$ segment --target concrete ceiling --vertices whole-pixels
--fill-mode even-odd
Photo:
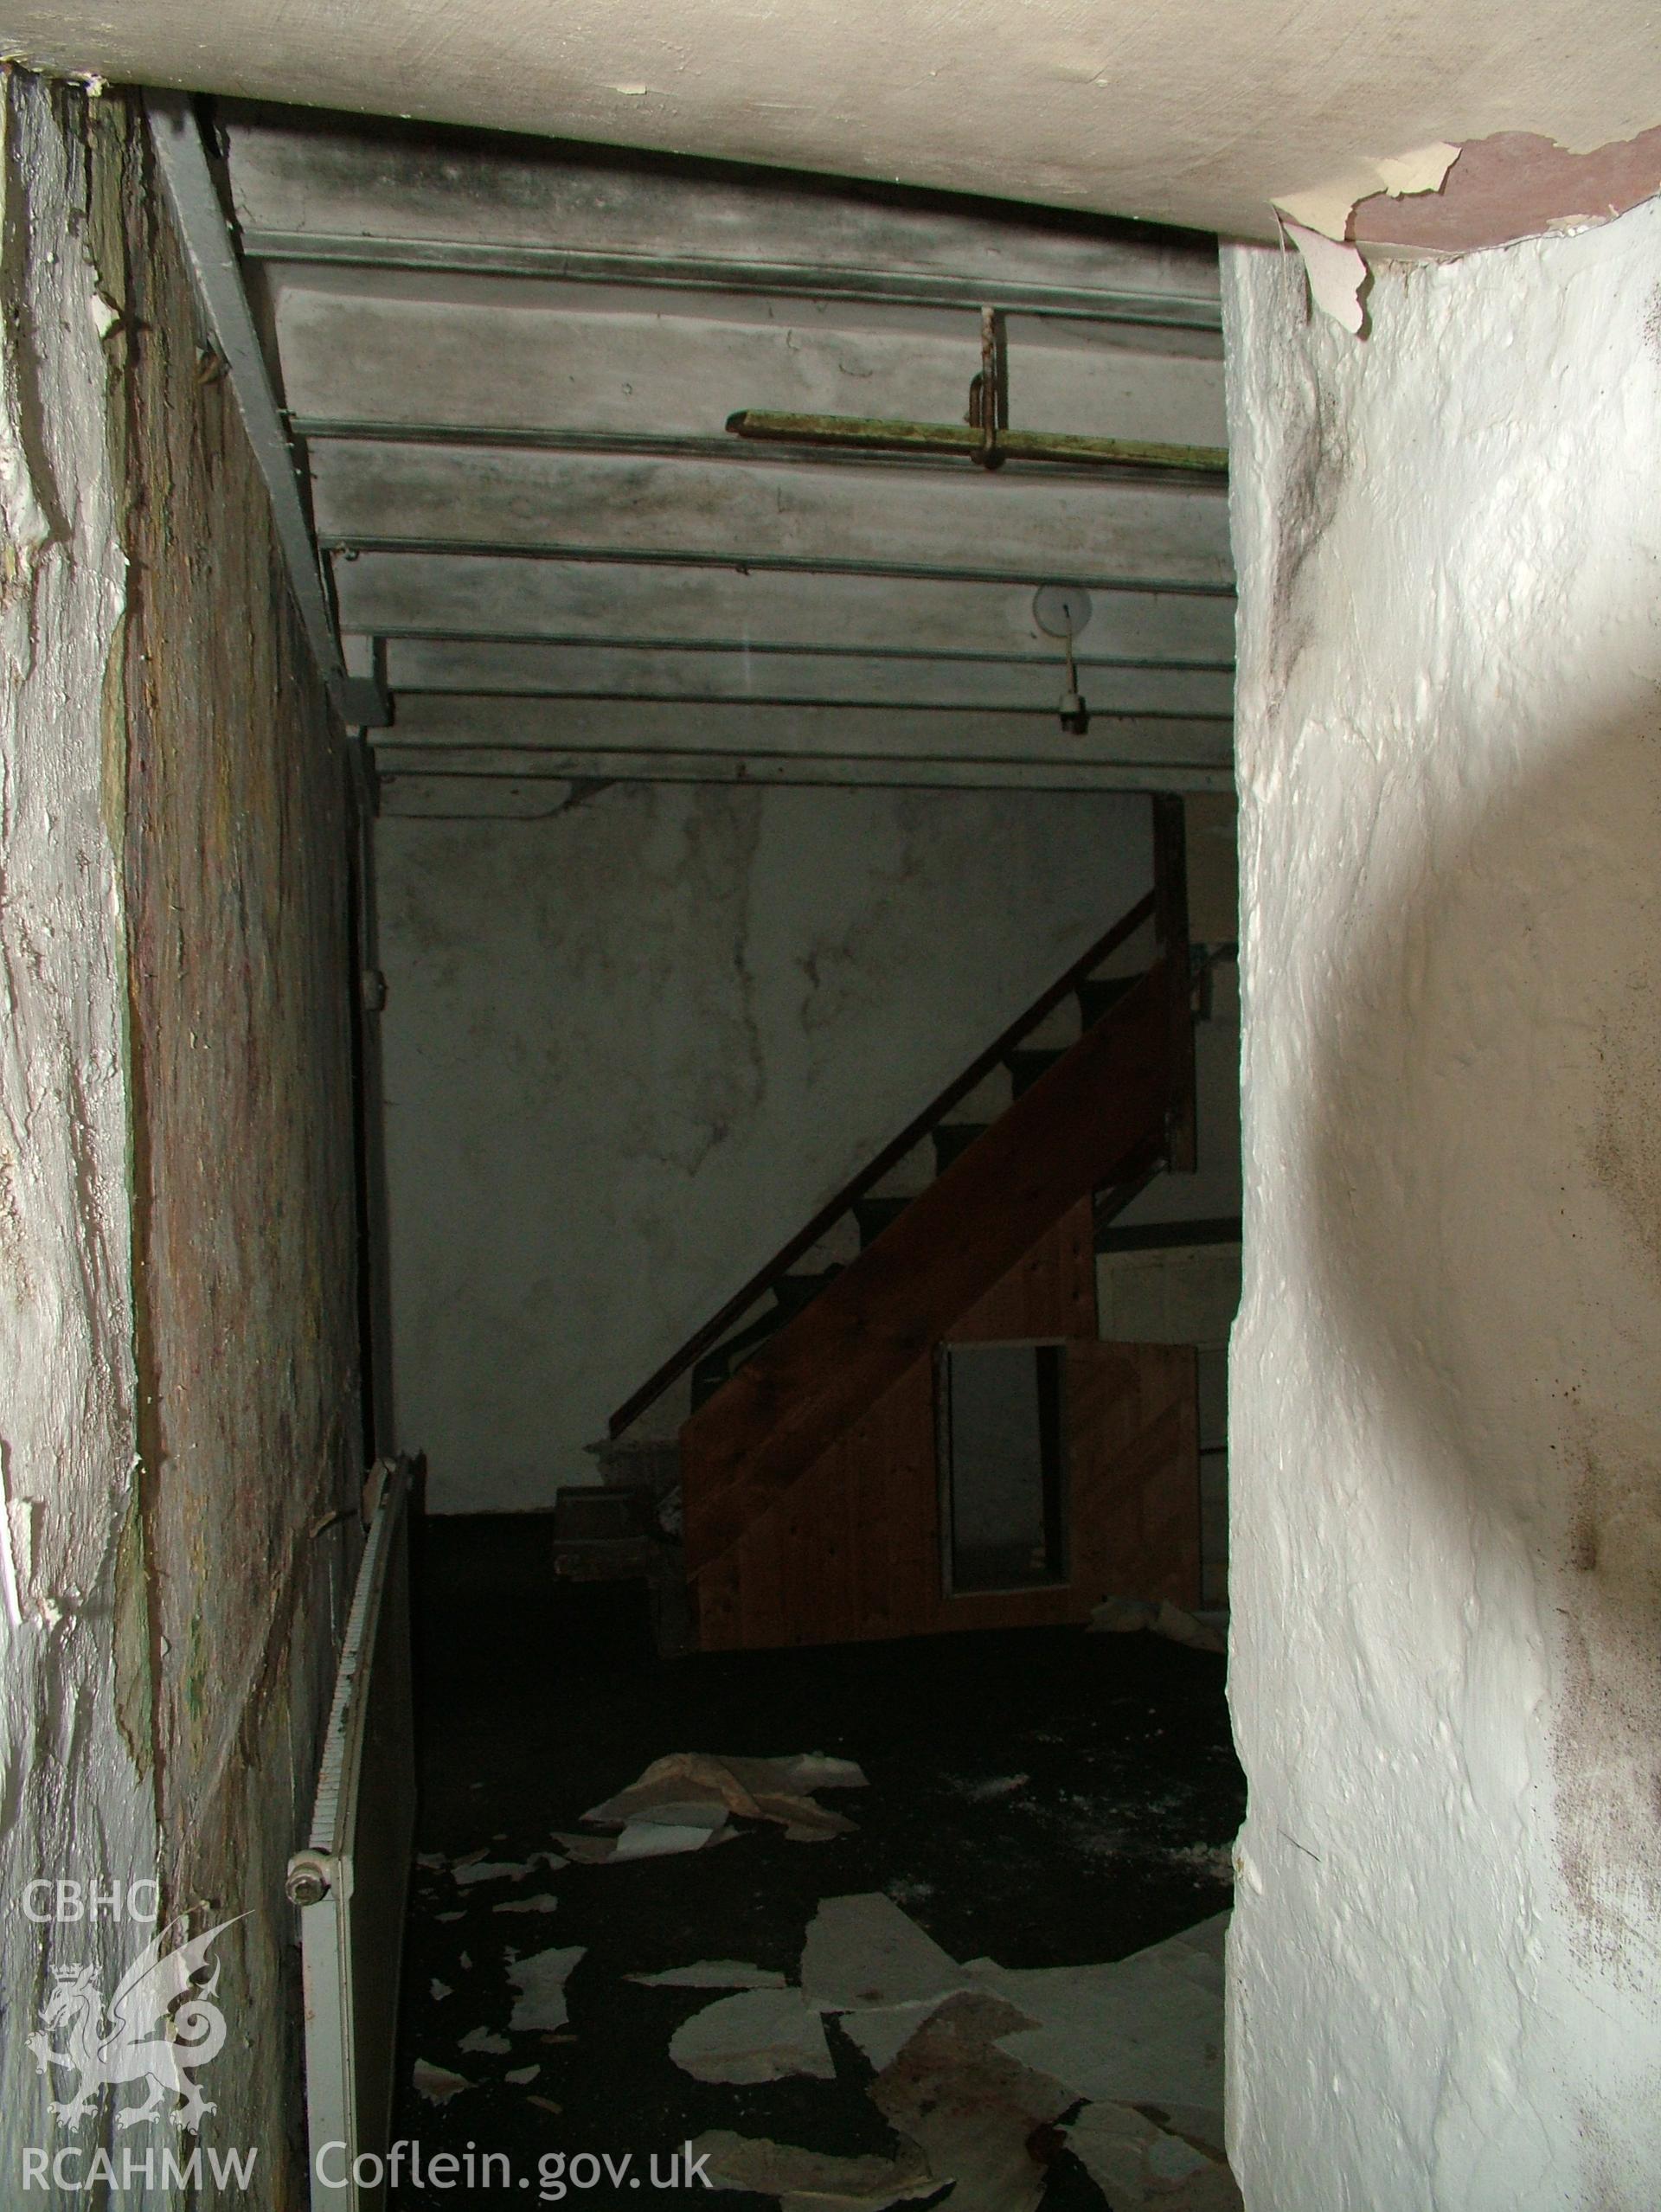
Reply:
[[[385,685],[395,718],[373,736],[387,810],[439,815],[551,811],[571,782],[610,777],[1068,787],[1216,788],[1230,782],[1233,579],[1222,471],[1009,464],[756,446],[731,434],[727,418],[743,408],[963,423],[980,356],[982,306],[1004,310],[1012,427],[1215,449],[1225,445],[1216,252],[1209,240],[1124,224],[593,149],[220,101],[212,119],[219,178],[202,184],[253,308],[352,673]],[[1036,619],[1036,587],[1082,584],[1093,599],[1077,658],[1092,721],[1082,735],[1062,729],[1063,647]]]
[[[3,0],[0,43],[35,65],[109,77],[754,161],[1108,211],[1255,238],[1273,234],[1273,201],[1377,183],[1369,165],[1443,140],[1472,151],[1433,202],[1376,201],[1356,223],[1361,235],[1454,247],[1628,203],[1661,186],[1661,43],[1644,0],[1569,10],[1558,0],[1369,0],[1366,5],[1312,7],[1305,0],[1061,0],[1042,8],[968,0],[650,0],[583,9],[542,0]]]

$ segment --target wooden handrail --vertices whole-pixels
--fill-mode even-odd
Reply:
[[[857,1202],[942,1121],[950,1109],[975,1088],[1106,957],[1162,909],[1158,881],[1155,888],[1138,901],[1086,952],[824,1207],[612,1414],[607,1427],[615,1439],[708,1349]]]

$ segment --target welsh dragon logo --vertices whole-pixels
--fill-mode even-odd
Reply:
[[[215,2110],[191,2074],[217,2055],[227,2038],[223,2014],[213,2001],[221,1968],[215,1960],[208,1979],[196,1983],[208,1968],[209,1947],[232,1920],[186,1940],[187,1921],[180,1918],[159,1933],[125,1974],[106,2008],[90,1965],[59,1970],[42,2013],[42,2028],[28,2040],[42,2075],[56,2066],[80,2077],[73,2095],[48,2107],[55,2117],[72,2125],[85,2116],[103,2088],[148,2082],[145,2099],[118,2111],[115,2124],[124,2130],[159,2114],[164,2097],[177,2096],[168,2114],[174,2125],[195,2133],[204,2116]],[[67,2026],[64,2047],[54,2045],[52,2032]]]

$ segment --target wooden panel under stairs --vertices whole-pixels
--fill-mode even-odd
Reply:
[[[925,1360],[971,1307],[1036,1247],[1077,1203],[1113,1181],[1164,1126],[1170,1094],[1171,979],[1163,958],[799,1314],[779,1330],[685,1425],[681,1436],[688,1572],[700,1577],[920,1360]]]
[[[1194,1354],[1181,1347],[1104,1345],[1096,1341],[1093,1193],[1132,1170],[1163,1138],[1171,1100],[1171,980],[1162,962],[1138,979],[805,1307],[775,1333],[681,1430],[687,1565],[700,1649],[763,1648],[977,1628],[1079,1622],[1108,1593],[1199,1601],[1198,1467]],[[948,1593],[936,1409],[938,1350],[941,1344],[1038,1341],[1067,1345],[1066,1579],[1017,1589]]]
[[[947,1594],[936,1436],[934,1354],[922,1355],[787,1489],[779,1493],[692,1581],[696,1644],[707,1651],[793,1646],[957,1631],[1083,1622],[1102,1596],[1124,1593],[1199,1602],[1197,1430],[1194,1353],[1186,1348],[1095,1343],[1091,1202],[1081,1201],[962,1317],[949,1335],[957,1343],[1067,1336],[1068,1576],[1065,1582],[1019,1590]]]

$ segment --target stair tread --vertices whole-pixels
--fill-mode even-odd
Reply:
[[[957,1122],[942,1122],[933,1132],[938,1166],[942,1172],[965,1151],[992,1125],[983,1123]]]
[[[1008,1057],[1015,1094],[1018,1098],[1042,1075],[1065,1056],[1062,1048],[1029,1048],[1022,1047],[1012,1051]]]
[[[1087,1027],[1099,1020],[1126,996],[1138,978],[1132,977],[1087,980],[1079,985],[1078,997],[1084,1022]]]

